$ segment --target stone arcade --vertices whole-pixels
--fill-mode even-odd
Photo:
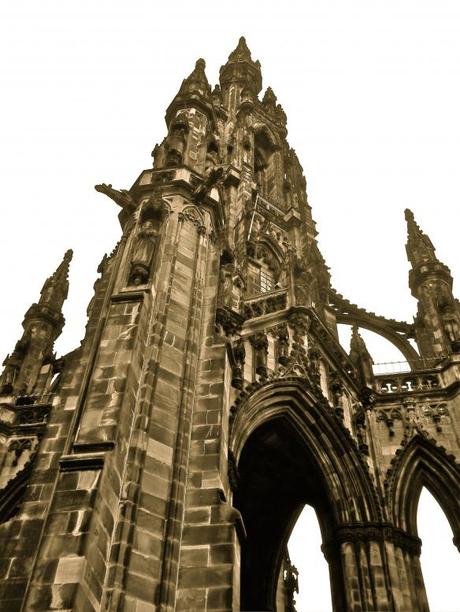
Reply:
[[[286,140],[286,115],[269,87],[260,101],[261,71],[242,38],[220,72],[220,84],[211,91],[200,59],[166,111],[167,137],[153,150],[153,168],[143,171],[130,190],[117,190],[105,183],[95,187],[120,206],[121,241],[100,264],[82,345],[57,359],[52,347],[64,324],[61,308],[67,293],[70,250],[24,317],[24,333],[5,360],[0,383],[0,610],[168,611],[241,610],[294,610],[296,572],[286,555],[286,541],[304,503],[311,504],[318,512],[325,556],[329,564],[335,611],[428,611],[419,559],[421,543],[417,536],[416,511],[421,488],[426,485],[443,507],[460,547],[460,308],[453,296],[450,269],[437,259],[434,246],[407,209],[409,286],[419,305],[414,323],[389,320],[354,305],[331,288],[329,271],[319,250],[301,165]],[[405,374],[377,375],[358,328],[369,329],[387,338],[401,350],[411,367]],[[354,325],[349,355],[338,343],[337,323]]]

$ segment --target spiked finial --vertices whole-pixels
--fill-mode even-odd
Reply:
[[[41,291],[39,302],[39,304],[48,306],[52,308],[56,311],[60,311],[64,301],[68,294],[68,279],[69,267],[73,256],[73,252],[70,248],[64,255],[63,259],[56,270],[51,277],[46,280]]]
[[[277,100],[276,96],[273,91],[271,87],[268,87],[265,92],[264,96],[263,97],[262,104],[266,106],[275,107]]]
[[[352,334],[350,344],[350,358],[355,367],[359,379],[362,385],[372,386],[373,375],[373,360],[362,337],[359,333],[357,325],[352,325]]]
[[[407,224],[407,230],[408,234],[406,248],[407,255],[410,262],[413,266],[429,261],[437,261],[437,258],[435,254],[435,249],[429,237],[422,231],[417,223],[416,223],[413,212],[409,209],[405,209],[404,213]]]
[[[220,82],[223,89],[232,82],[239,82],[242,87],[248,87],[256,96],[262,88],[262,79],[259,60],[253,61],[251,57],[251,53],[247,45],[245,37],[241,35],[237,47],[229,54],[228,61],[220,70]]]
[[[196,61],[195,67],[191,74],[183,81],[180,89],[179,94],[192,93],[199,93],[206,96],[210,93],[210,87],[205,72],[206,63],[204,59],[200,58]]]
[[[229,61],[251,61],[251,53],[247,45],[245,37],[241,36],[238,43],[237,47],[230,53],[229,57]]]

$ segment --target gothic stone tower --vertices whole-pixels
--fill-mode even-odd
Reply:
[[[328,269],[320,253],[301,166],[286,140],[286,117],[270,87],[259,100],[262,83],[260,68],[242,39],[220,71],[220,85],[211,90],[200,59],[166,111],[167,137],[153,150],[154,168],[143,171],[129,191],[102,184],[95,188],[119,204],[122,237],[112,254],[101,261],[82,345],[58,359],[52,346],[64,323],[61,308],[67,293],[70,253],[44,285],[39,301],[25,313],[23,336],[5,361],[0,383],[0,610],[45,610],[118,611],[292,610],[295,573],[286,558],[286,541],[304,503],[311,504],[318,513],[335,611],[428,611],[419,559],[421,543],[417,535],[416,512],[421,486],[427,486],[444,509],[460,547],[460,313],[448,268],[436,258],[434,247],[407,210],[410,287],[419,305],[414,324],[389,320],[354,305],[332,289]],[[408,359],[411,372],[377,376],[358,328],[372,329],[394,343]],[[337,323],[354,325],[349,355],[338,344]]]

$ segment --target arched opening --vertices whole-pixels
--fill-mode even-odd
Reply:
[[[238,465],[239,485],[234,498],[234,504],[241,512],[247,533],[247,540],[242,544],[241,559],[241,610],[276,610],[277,593],[280,602],[279,588],[284,588],[279,577],[284,568],[283,563],[290,534],[305,504],[314,508],[319,520],[323,541],[330,541],[334,530],[334,514],[325,479],[313,455],[300,435],[287,418],[277,417],[262,424],[250,435],[242,451]],[[339,550],[329,552],[329,572],[331,579],[332,599],[337,610],[346,608],[343,589],[343,581]]]
[[[444,513],[439,505],[425,486],[421,491],[417,514],[417,524],[418,534],[422,541],[422,553],[420,559],[426,591],[431,612],[457,612],[459,608],[460,594],[460,587],[457,580],[460,575],[460,555],[452,543],[452,530]]]
[[[295,525],[290,537],[288,547],[290,560],[297,570],[299,590],[295,597],[296,609],[300,612],[332,612],[332,606],[330,584],[328,565],[321,550],[322,540],[319,523],[314,510],[311,506],[305,505]]]
[[[247,291],[247,295],[270,292],[275,288],[280,275],[281,267],[278,257],[271,245],[265,240],[260,240],[255,244],[249,245],[248,252],[250,259],[248,266]]]

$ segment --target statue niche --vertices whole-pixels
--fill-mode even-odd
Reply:
[[[272,201],[279,201],[278,196],[275,153],[279,148],[265,128],[256,131],[254,139],[254,166],[255,180],[258,186],[259,191],[262,196]]]
[[[161,227],[164,219],[167,213],[162,199],[158,195],[152,197],[148,203],[142,209],[140,215],[137,233],[134,239],[128,284],[136,286],[146,284],[149,279],[151,265],[159,240]]]

